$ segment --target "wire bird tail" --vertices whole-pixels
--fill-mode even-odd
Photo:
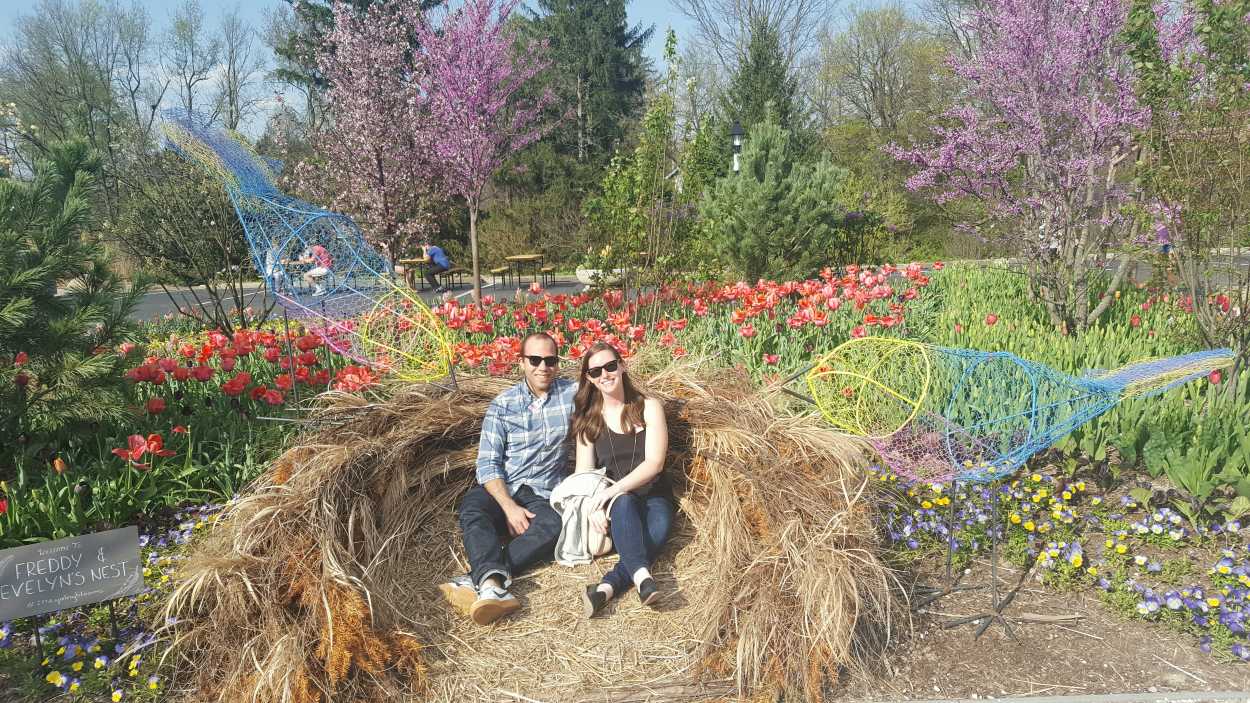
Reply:
[[[1177,386],[1232,365],[1235,359],[1234,353],[1229,349],[1216,349],[1160,359],[1148,359],[1130,363],[1113,370],[1089,374],[1091,379],[1121,393],[1123,398],[1149,397],[1163,393]]]

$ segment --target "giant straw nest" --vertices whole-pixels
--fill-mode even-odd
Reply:
[[[635,594],[624,594],[595,619],[584,620],[578,593],[613,565],[615,555],[578,568],[548,565],[515,580],[522,611],[481,628],[443,602],[436,584],[466,570],[456,515],[457,501],[472,484],[481,421],[490,399],[516,381],[494,378],[461,379],[454,391],[437,385],[394,385],[373,399],[334,393],[321,398],[310,427],[224,515],[218,527],[192,547],[164,610],[174,666],[188,700],[306,703],[317,701],[606,701],[759,699],[820,700],[846,673],[861,670],[885,647],[906,609],[898,607],[894,575],[881,563],[860,443],[830,429],[816,414],[789,410],[776,392],[762,391],[741,373],[698,371],[697,361],[675,361],[642,379],[647,392],[665,400],[670,428],[669,471],[677,487],[678,515],[672,538],[652,571],[666,596],[655,609],[640,606]]]

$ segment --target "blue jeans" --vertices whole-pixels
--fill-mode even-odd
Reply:
[[[521,486],[512,497],[517,504],[535,515],[526,532],[512,539],[505,545],[502,540],[509,535],[506,517],[498,502],[480,485],[476,485],[466,494],[459,508],[459,518],[466,554],[470,563],[470,575],[475,585],[479,585],[487,576],[498,575],[506,588],[510,585],[512,576],[538,563],[553,560],[554,548],[562,528],[561,517],[550,505],[548,500],[538,495],[528,486]]]
[[[673,504],[667,496],[662,495],[638,496],[632,493],[625,493],[616,498],[610,510],[610,530],[614,546],[620,557],[614,569],[605,575],[602,581],[612,587],[614,595],[622,593],[633,585],[633,575],[638,569],[650,566],[664,545],[669,534],[674,514]]]
[[[424,276],[426,281],[430,286],[432,288],[436,289],[441,287],[436,275],[442,273],[450,269],[446,267],[431,263],[426,266]]]

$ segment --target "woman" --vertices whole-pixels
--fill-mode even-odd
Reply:
[[[614,596],[635,585],[642,603],[650,606],[660,594],[648,569],[668,537],[674,511],[671,487],[663,472],[668,440],[663,404],[640,393],[631,381],[619,353],[608,343],[595,343],[582,359],[571,430],[576,442],[576,471],[581,472],[603,467],[614,484],[590,497],[591,528],[610,533],[621,560],[599,584],[587,586],[582,596],[587,618],[595,615]]]

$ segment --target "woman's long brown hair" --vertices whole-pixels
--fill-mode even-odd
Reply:
[[[617,361],[622,362],[620,354],[612,345],[605,342],[597,342],[586,351],[582,358],[578,377],[579,385],[575,398],[575,408],[571,422],[572,436],[592,445],[606,427],[602,415],[603,395],[587,375],[590,358],[601,351],[611,351]],[[644,416],[645,396],[634,386],[625,368],[621,365],[619,372],[624,393],[624,406],[621,417],[622,430],[627,434],[645,426]]]

